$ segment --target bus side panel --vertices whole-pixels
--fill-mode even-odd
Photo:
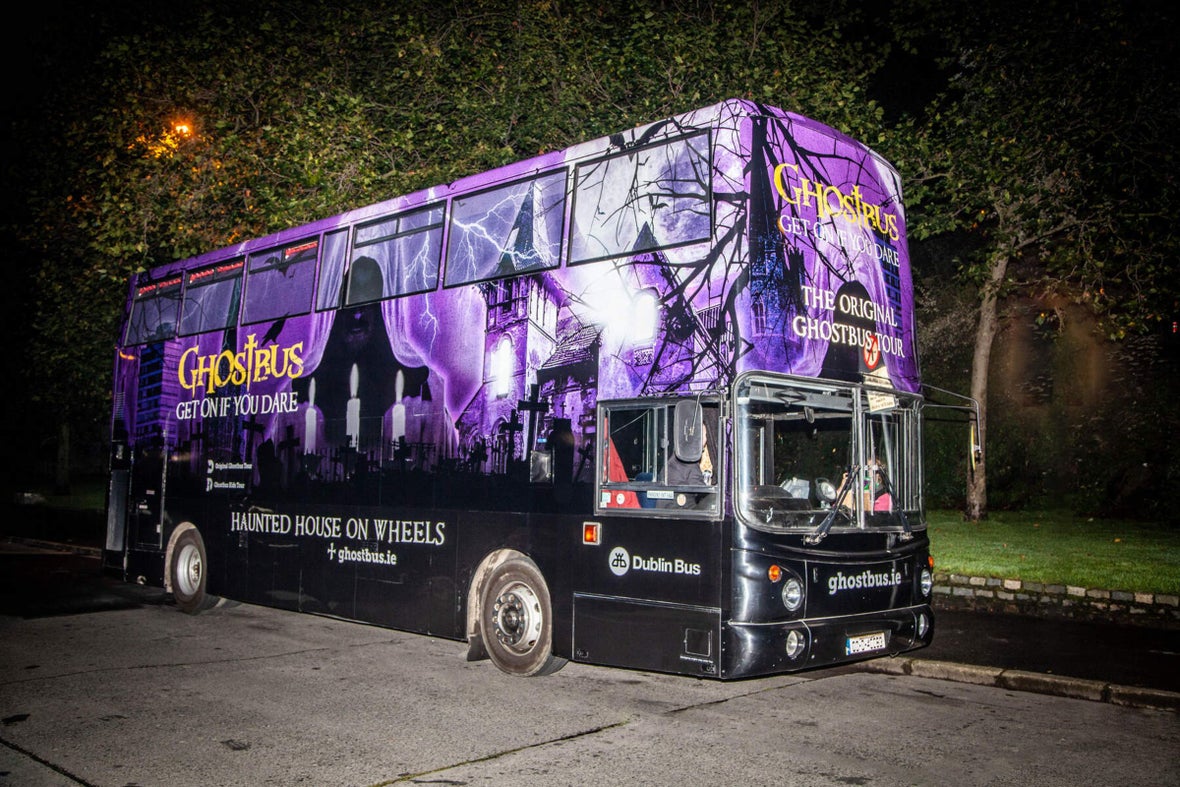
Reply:
[[[722,615],[726,568],[722,559],[723,525],[719,522],[666,518],[611,517],[598,519],[600,538],[597,544],[582,543],[575,548],[573,560],[576,582],[573,609],[574,658],[580,661],[685,674],[717,675],[720,654],[720,622]]]
[[[574,598],[575,636],[574,644],[576,659],[597,664],[682,674],[694,674],[715,677],[719,674],[721,615],[720,609],[577,594]]]
[[[458,526],[455,512],[415,511],[316,504],[298,504],[264,508],[241,504],[212,506],[214,513],[199,524],[209,549],[209,592],[252,603],[355,620],[416,632],[456,637],[455,567]]]

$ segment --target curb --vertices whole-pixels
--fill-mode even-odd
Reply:
[[[1180,594],[1144,593],[1028,581],[1017,579],[952,574],[937,572],[934,577],[933,602],[936,608],[973,610],[1002,614],[1024,614],[1033,616],[1159,627],[1173,629],[1180,627]]]
[[[1121,706],[1175,712],[1180,712],[1180,693],[1161,690],[1123,686],[1096,680],[1079,679],[1011,669],[968,665],[950,662],[904,657],[894,657],[861,663],[860,671],[891,675],[901,675],[942,680],[1100,702]]]

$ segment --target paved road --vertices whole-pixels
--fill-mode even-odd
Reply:
[[[1119,685],[1180,692],[1180,630],[1161,630],[1136,626],[1076,622],[1020,616],[943,610],[936,614],[936,633],[932,646],[913,654],[918,658],[1016,670],[1108,682]]]
[[[841,669],[728,683],[578,665],[543,679],[512,679],[485,662],[467,663],[462,644],[250,605],[228,605],[197,616],[181,615],[159,591],[97,581],[82,592],[53,594],[76,566],[73,556],[8,551],[0,563],[0,785],[30,787],[73,785],[514,785],[885,785],[1029,785],[1066,787],[1084,783],[1159,786],[1180,784],[1180,715],[927,678]],[[30,583],[9,580],[16,565],[41,571],[38,598],[20,601]]]
[[[867,663],[864,667],[911,674],[910,661],[933,662],[978,670],[938,671],[937,676],[1010,687],[997,670],[1012,670],[1054,677],[1062,680],[1021,683],[1022,688],[1077,697],[1097,695],[1110,702],[1110,688],[1089,686],[1089,682],[1103,682],[1117,689],[1147,689],[1147,694],[1123,694],[1114,700],[1139,706],[1180,710],[1180,630],[1162,630],[1125,625],[1073,622],[1029,617],[944,610],[938,612],[935,642],[928,648],[907,654],[904,658]],[[124,584],[100,575],[92,546],[85,544],[64,545],[61,549],[45,549],[51,542],[0,538],[0,615],[38,617],[170,603],[163,591]],[[1079,678],[1079,683],[1069,683],[1063,678]]]

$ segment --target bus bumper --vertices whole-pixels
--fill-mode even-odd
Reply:
[[[826,667],[909,651],[929,645],[932,640],[934,619],[931,607],[925,604],[906,608],[855,615],[770,623],[748,623],[729,621],[723,627],[722,678],[732,679]]]

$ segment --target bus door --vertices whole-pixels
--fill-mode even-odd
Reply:
[[[166,466],[166,449],[161,445],[153,444],[137,448],[133,457],[127,501],[129,505],[128,530],[129,546],[134,549],[160,549],[162,545],[162,517],[164,482]]]
[[[964,424],[968,427],[968,478],[973,482],[977,467],[983,460],[984,449],[980,437],[980,405],[975,399],[931,386],[922,386],[926,397],[921,406],[923,425],[950,423],[959,428]]]
[[[116,439],[111,446],[111,475],[108,491],[106,536],[104,546],[103,567],[121,573],[127,570],[126,553],[133,550],[158,551],[162,546],[162,528],[163,484],[166,453],[162,447],[138,447],[133,451],[125,440]]]
[[[720,667],[720,628],[722,612],[722,569],[721,481],[723,477],[720,403],[716,397],[674,397],[599,403],[599,462],[593,534],[585,532],[575,565],[578,573],[574,601],[574,651],[579,661],[685,674],[718,675]]]
[[[107,509],[107,524],[103,558],[103,567],[122,571],[127,528],[128,507],[132,461],[125,435],[116,437],[112,440],[110,463],[111,472],[108,490]]]

